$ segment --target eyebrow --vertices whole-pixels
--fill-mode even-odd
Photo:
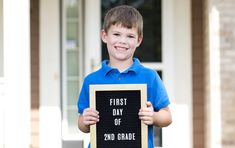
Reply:
[[[127,35],[131,35],[136,36],[138,34],[132,33],[127,33]],[[111,33],[121,33],[123,32],[117,31],[113,30],[115,31],[111,31]]]

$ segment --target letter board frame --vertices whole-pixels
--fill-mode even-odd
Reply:
[[[100,84],[98,85],[90,85],[90,107],[96,109],[101,108],[99,110],[100,120],[97,124],[91,125],[90,129],[90,133],[91,148],[102,148],[106,147],[105,144],[109,147],[121,146],[123,144],[124,147],[128,145],[128,144],[133,145],[139,145],[140,148],[148,148],[148,126],[143,123],[138,117],[138,109],[142,108],[146,106],[147,98],[147,88],[146,84]],[[122,129],[130,129],[136,125],[137,130],[136,133],[132,131],[129,134],[127,130],[125,133]],[[107,131],[107,137],[102,133],[107,129],[110,128],[117,132],[112,133],[112,131]],[[130,123],[131,121],[128,121],[126,117],[129,117],[133,121],[138,121],[136,122]],[[132,109],[134,106],[134,116],[131,116],[133,113],[131,113]],[[109,119],[108,113],[113,112]],[[125,118],[125,122],[121,121],[122,117]],[[134,101],[130,98],[134,98],[139,100]],[[123,131],[120,134],[117,130]],[[104,126],[98,124],[102,122]],[[138,105],[136,106],[135,102],[138,102]],[[100,111],[104,109],[104,111],[100,113]],[[138,129],[139,125],[140,127],[139,131]],[[113,126],[109,127],[110,124]],[[100,98],[102,98],[102,103]],[[128,113],[130,115],[125,115]],[[110,123],[108,124],[110,118]],[[99,131],[104,131],[100,133]]]

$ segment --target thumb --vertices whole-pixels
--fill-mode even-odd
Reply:
[[[146,103],[147,107],[152,107],[151,101],[150,103],[149,101]]]

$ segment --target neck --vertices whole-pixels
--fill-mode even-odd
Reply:
[[[132,63],[133,65],[133,60],[131,59],[123,61],[114,60],[110,59],[110,61],[109,66],[113,68],[117,68],[120,72],[122,72],[126,70],[130,67],[131,67]]]

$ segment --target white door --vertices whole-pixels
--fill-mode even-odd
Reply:
[[[66,148],[81,147],[87,147],[89,140],[89,134],[85,134],[80,131],[77,126],[77,119],[78,115],[77,110],[77,101],[83,80],[84,76],[94,70],[100,61],[100,29],[99,25],[100,21],[99,17],[94,17],[95,15],[99,16],[99,1],[87,0],[63,0],[62,7],[62,60],[62,147]]]
[[[63,0],[61,6],[62,10],[61,11],[62,17],[61,15],[62,25],[61,23],[62,29],[62,86],[62,143],[62,147],[65,148],[82,147],[83,143],[83,137],[82,132],[78,130],[77,123],[77,106],[76,106],[78,94],[81,87],[84,72],[83,68],[84,64],[84,51],[83,40],[84,42],[83,35],[84,37],[83,30],[83,18],[84,10],[83,6],[84,2],[81,0]]]

